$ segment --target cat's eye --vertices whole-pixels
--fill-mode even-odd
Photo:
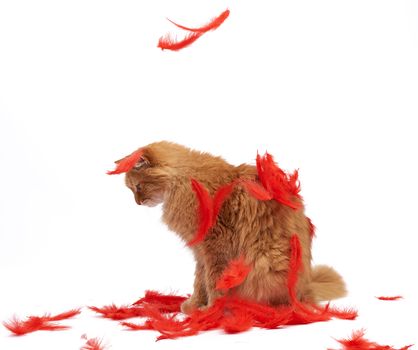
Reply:
[[[139,192],[140,192],[142,188],[141,185],[142,184],[137,184],[136,187],[136,191]]]

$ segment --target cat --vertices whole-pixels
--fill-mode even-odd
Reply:
[[[216,282],[231,260],[244,256],[246,262],[252,269],[243,283],[236,288],[236,293],[241,297],[272,305],[288,304],[290,301],[286,283],[289,266],[290,248],[289,240],[292,234],[297,233],[302,249],[302,268],[297,287],[297,295],[300,300],[314,303],[346,296],[345,284],[342,278],[333,268],[323,265],[311,267],[311,253],[312,227],[302,208],[297,210],[274,200],[261,201],[250,196],[246,190],[238,185],[223,204],[215,224],[202,242],[191,247],[196,262],[193,294],[181,306],[182,313],[190,313],[196,309],[210,307],[223,292],[216,289]],[[204,185],[212,195],[220,187],[238,179],[259,181],[256,166],[244,164],[237,166],[231,165],[221,158],[207,153],[196,151],[175,143],[162,141],[140,148],[140,157],[130,170],[126,171],[125,184],[133,192],[136,204],[150,206],[163,205],[163,222],[186,242],[190,242],[194,237],[198,225],[197,200],[191,185],[192,178]]]

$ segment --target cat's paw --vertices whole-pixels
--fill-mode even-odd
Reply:
[[[196,302],[196,300],[192,297],[182,303],[180,309],[181,307],[181,312],[185,314],[191,314],[194,310],[202,308],[203,305],[200,303]]]

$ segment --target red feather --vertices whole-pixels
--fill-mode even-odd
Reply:
[[[123,320],[136,317],[149,317],[156,314],[162,314],[176,312],[180,312],[180,306],[187,298],[186,296],[164,295],[155,291],[147,291],[144,297],[138,300],[130,306],[123,306],[119,307],[113,304],[99,308],[97,307],[89,307],[89,309],[102,315],[102,317],[114,320]]]
[[[164,295],[156,291],[146,291],[145,296],[134,303],[133,305],[138,306],[149,305],[153,305],[153,307],[157,307],[159,311],[164,313],[175,312],[179,312],[181,303],[187,300],[188,296]]]
[[[229,299],[228,304],[229,308],[234,309],[232,310],[240,309],[251,315],[253,320],[253,325],[257,327],[271,329],[277,328],[285,325],[289,323],[292,318],[293,311],[291,307],[287,306],[277,307],[272,307],[272,306],[248,300],[242,299],[234,296]]]
[[[71,318],[80,313],[80,309],[77,309],[53,316],[51,316],[48,314],[40,317],[36,316],[30,316],[24,321],[20,320],[15,317],[9,321],[2,323],[6,328],[13,333],[18,336],[37,331],[42,330],[46,330],[51,331],[68,329],[69,327],[52,322],[66,319]]]
[[[201,36],[208,31],[217,29],[226,19],[229,15],[230,11],[227,9],[217,17],[210,22],[206,25],[199,28],[191,28],[180,25],[176,23],[169,19],[173,24],[182,29],[186,30],[190,32],[184,39],[178,41],[172,38],[169,34],[164,37],[159,38],[158,47],[163,50],[167,49],[168,50],[177,51],[184,48],[188,46],[197,40]]]
[[[351,338],[336,340],[344,347],[340,350],[397,350],[393,347],[388,345],[381,345],[375,342],[370,341],[364,338],[365,331],[363,329],[361,330],[353,331]],[[414,345],[409,345],[401,348],[399,350],[407,350]],[[333,349],[328,349],[331,350]]]
[[[190,246],[194,245],[204,240],[209,230],[213,224],[213,201],[208,191],[201,183],[194,179],[191,178],[192,188],[196,195],[198,202],[198,216],[199,222],[198,229],[194,238],[187,244]]]
[[[239,181],[239,184],[243,186],[250,195],[259,200],[266,201],[266,200],[270,200],[273,198],[272,196],[263,186],[256,182],[248,180],[243,180]]]
[[[75,309],[53,316],[47,316],[48,321],[60,321],[62,320],[71,318],[81,313],[80,309]]]
[[[213,217],[212,224],[215,224],[221,208],[224,202],[227,198],[232,192],[236,184],[237,183],[233,182],[231,183],[226,185],[219,188],[216,192],[213,198]]]
[[[121,322],[120,325],[128,328],[131,330],[136,330],[134,331],[141,330],[153,330],[152,326],[150,325],[150,321],[144,323],[143,325],[130,322]]]
[[[229,265],[224,271],[221,276],[218,280],[216,285],[216,289],[221,290],[228,290],[237,286],[243,283],[251,269],[251,267],[245,263],[244,257],[242,256],[238,259],[230,261]]]
[[[354,320],[357,318],[358,314],[357,310],[356,310],[352,308],[346,308],[340,309],[333,307],[329,307],[329,303],[325,308],[321,306],[318,307],[314,306],[317,310],[323,313],[328,315],[331,318],[336,318],[346,320]]]
[[[186,47],[190,45],[198,39],[202,34],[203,33],[193,33],[193,32],[188,34],[185,38],[179,41],[176,41],[178,40],[172,38],[170,34],[160,38],[157,46],[163,50],[166,50],[177,51]]]
[[[107,174],[110,175],[119,174],[127,172],[131,170],[140,159],[141,158],[143,154],[143,150],[139,149],[117,162],[116,168],[112,171],[108,171]]]
[[[402,299],[404,298],[401,296],[380,296],[375,298],[378,298],[376,299],[387,301],[392,301]]]
[[[312,223],[311,219],[307,217],[309,228],[310,237],[312,240],[315,236],[316,228],[314,224]]]
[[[242,332],[246,331],[251,328],[252,328],[254,324],[254,320],[251,314],[244,309],[234,309],[228,317],[224,318],[222,323],[222,327],[225,332],[230,334]]]
[[[143,310],[139,308],[130,306],[123,306],[119,307],[113,304],[110,305],[101,307],[102,308],[92,306],[88,308],[93,311],[102,315],[102,317],[107,318],[114,320],[122,320],[135,317],[140,317],[144,316]]]
[[[295,233],[291,236],[290,243],[291,253],[289,263],[289,267],[287,285],[289,294],[291,301],[295,304],[299,304],[299,301],[296,296],[296,285],[298,281],[298,277],[302,266],[302,255],[300,242],[298,237]]]
[[[164,305],[175,305],[184,301],[188,298],[183,296],[169,295],[164,295],[157,291],[146,291],[146,292],[145,296],[134,303],[133,305],[141,305],[145,303],[158,303]]]
[[[226,19],[229,15],[230,13],[229,9],[228,9],[223,12],[217,17],[212,20],[207,25],[197,28],[191,28],[180,25],[169,19],[168,20],[176,26],[180,28],[188,31],[195,32],[204,33],[210,30],[214,30],[218,28]]]
[[[275,200],[288,206],[294,209],[297,209],[302,207],[300,192],[300,184],[298,178],[298,173],[297,169],[293,174],[287,174],[275,163],[273,157],[267,153],[262,157],[257,153],[256,165],[257,165],[258,176],[265,189],[272,195]]]
[[[31,316],[25,321],[20,320],[15,317],[9,321],[2,324],[11,332],[18,336],[25,335],[25,334],[41,330],[47,330],[51,331],[68,329],[68,327],[59,325],[52,323],[47,322],[39,317]]]
[[[93,339],[88,339],[86,343],[80,350],[105,350],[106,347],[103,345],[101,340],[97,338],[91,338]]]

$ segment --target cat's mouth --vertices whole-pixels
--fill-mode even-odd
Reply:
[[[154,207],[161,203],[161,202],[152,199],[146,198],[145,199],[140,197],[136,192],[135,194],[135,200],[138,205],[150,207]]]
[[[160,204],[159,202],[151,200],[144,200],[142,203],[142,205],[144,205],[148,207],[154,207],[158,205],[159,204]]]
[[[135,200],[138,205],[142,205],[150,207],[154,207],[162,203],[164,199],[164,195],[163,192],[153,191],[155,192],[150,195],[151,194],[145,194],[141,185],[137,185],[135,189],[131,189],[134,195]]]
[[[134,196],[135,200],[138,205],[145,205],[146,199],[142,198],[139,194],[138,192],[134,192]]]
[[[156,205],[160,204],[159,202],[149,199],[143,199],[145,200],[141,200],[137,201],[137,204],[142,206],[153,207],[158,206]]]

